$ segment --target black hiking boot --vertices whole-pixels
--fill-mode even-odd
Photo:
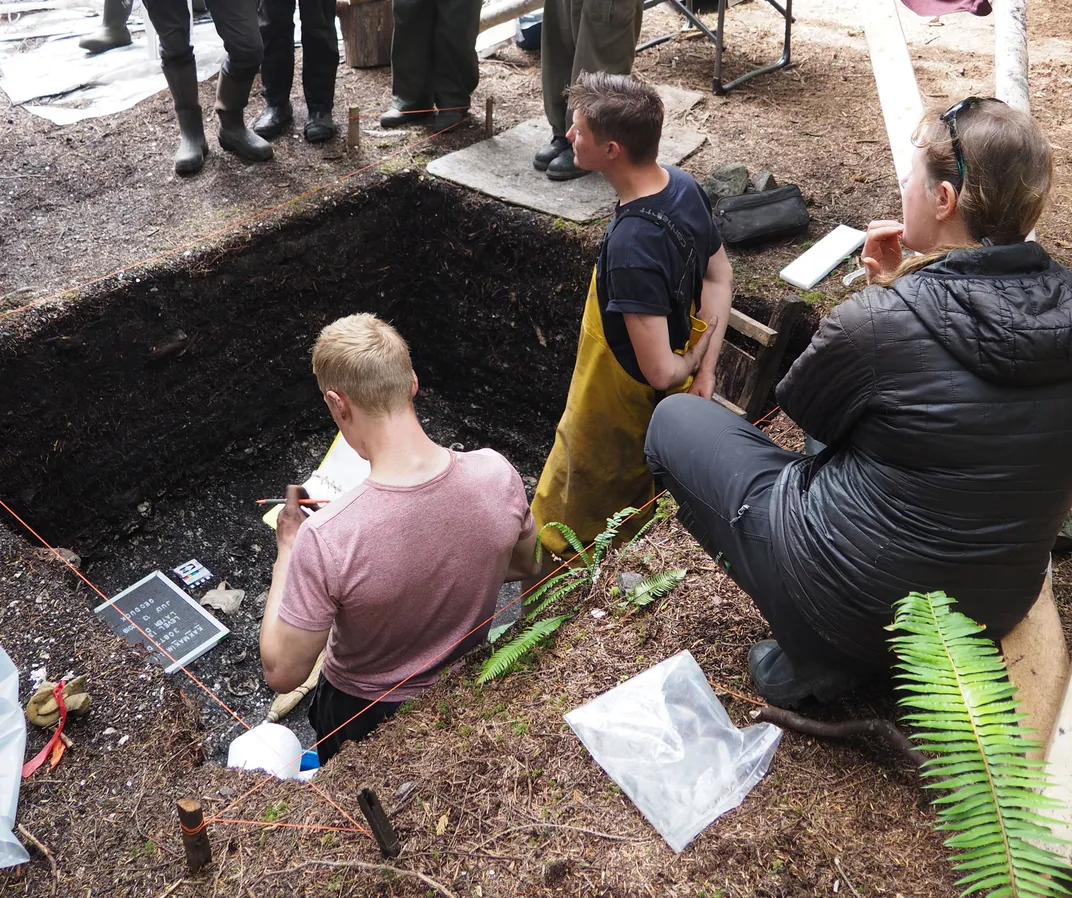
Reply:
[[[293,111],[291,102],[287,101],[279,105],[269,104],[253,126],[253,131],[258,135],[268,141],[275,139],[283,133],[293,120]]]
[[[456,126],[468,118],[469,114],[468,108],[460,109],[448,109],[444,111],[437,111],[432,126],[435,131],[441,131]]]
[[[592,173],[588,170],[578,167],[575,163],[574,152],[571,145],[550,162],[546,170],[546,174],[549,179],[556,181],[566,181],[582,177]]]
[[[563,136],[553,136],[550,143],[539,148],[534,157],[533,164],[535,169],[542,172],[546,171],[551,163],[568,148],[570,147],[570,142]]]
[[[810,697],[822,703],[833,701],[849,691],[861,682],[861,678],[847,672],[812,664],[795,666],[776,641],[772,639],[762,641],[752,646],[748,656],[748,669],[756,689],[771,705],[791,709],[795,708]]]
[[[409,112],[401,107],[400,101],[395,100],[389,109],[379,116],[379,123],[382,128],[393,128],[413,126],[425,123],[431,120],[434,113],[430,111],[428,103],[411,107],[417,111]]]
[[[329,141],[336,136],[337,130],[332,118],[332,110],[314,110],[310,109],[308,120],[304,127],[304,137],[308,142],[315,143]]]

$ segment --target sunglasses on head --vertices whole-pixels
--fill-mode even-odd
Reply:
[[[996,98],[988,97],[978,97],[972,96],[952,105],[939,116],[939,120],[946,124],[950,133],[951,144],[959,174],[959,183],[957,187],[958,192],[963,186],[966,175],[965,163],[957,125],[957,115],[967,109],[984,102],[1003,102]]]

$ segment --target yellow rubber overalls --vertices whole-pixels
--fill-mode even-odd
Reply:
[[[628,505],[640,508],[654,498],[654,480],[645,460],[644,445],[647,431],[656,403],[666,394],[636,380],[622,367],[607,342],[601,318],[597,281],[598,266],[593,272],[583,314],[577,357],[565,408],[557,428],[554,445],[542,471],[531,508],[538,528],[553,520],[572,527],[586,547],[606,527],[606,519]],[[680,295],[694,292],[685,246],[680,246],[686,264],[677,301],[694,313],[698,296]],[[573,553],[557,528],[550,528],[540,537],[544,547],[562,558]],[[627,540],[651,517],[654,509],[650,506],[627,521],[619,533]],[[676,352],[683,353],[706,329],[707,325],[690,314],[692,331],[684,347]],[[691,385],[692,377],[681,386],[669,392],[686,392]],[[601,263],[606,249],[601,248]]]

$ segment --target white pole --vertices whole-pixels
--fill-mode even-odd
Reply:
[[[480,30],[485,31],[493,27],[532,11],[543,8],[545,0],[501,0],[487,4],[481,11]]]
[[[994,72],[995,96],[1011,106],[1030,113],[1030,102],[1028,76],[1029,64],[1027,32],[1027,0],[992,0],[995,33]]]

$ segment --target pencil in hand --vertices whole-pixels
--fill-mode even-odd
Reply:
[[[261,505],[285,505],[288,499],[282,498],[270,498],[268,499],[260,499],[256,500],[256,504]],[[331,500],[305,499],[300,499],[297,504],[305,506],[328,504]]]

